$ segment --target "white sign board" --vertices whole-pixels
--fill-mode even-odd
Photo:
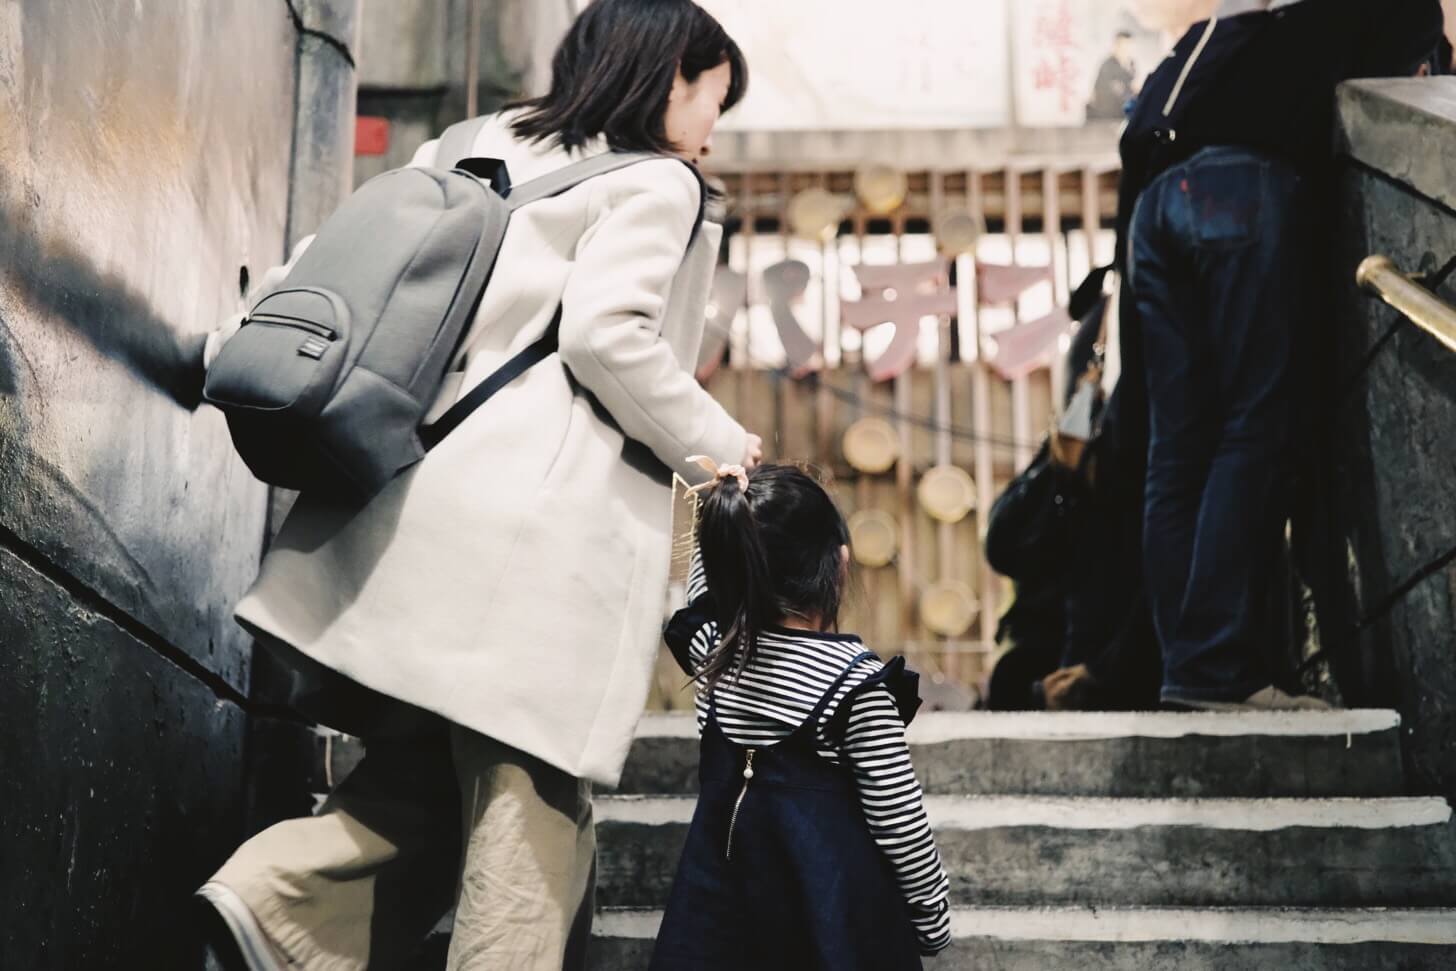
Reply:
[[[742,46],[749,61],[751,80],[748,99],[723,120],[723,129],[745,131],[904,129],[949,129],[1004,126],[1010,119],[1010,84],[1008,7],[1028,0],[874,0],[699,0]]]

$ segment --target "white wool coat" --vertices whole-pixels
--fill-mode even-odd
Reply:
[[[493,278],[435,414],[543,333],[561,304],[560,352],[499,393],[432,452],[361,509],[332,504],[324,497],[303,497],[288,518],[236,616],[245,627],[277,638],[358,682],[525,751],[570,774],[615,786],[645,702],[661,634],[671,553],[671,473],[699,482],[704,474],[685,459],[698,453],[735,463],[745,454],[746,432],[693,379],[721,228],[708,222],[688,247],[699,206],[699,184],[680,162],[666,159],[641,163],[522,209],[512,219]],[[499,115],[478,135],[474,155],[504,159],[516,186],[599,150],[600,144],[577,154],[517,141]],[[433,165],[437,142],[419,151],[414,164]]]

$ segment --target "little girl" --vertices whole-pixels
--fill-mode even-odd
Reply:
[[[701,500],[688,606],[671,619],[666,638],[678,662],[697,682],[701,793],[653,955],[653,971],[812,969],[895,971],[921,968],[921,955],[933,955],[949,944],[948,883],[926,816],[905,739],[905,726],[919,706],[918,679],[900,658],[884,665],[854,636],[834,633],[848,569],[848,528],[825,489],[797,468],[767,465],[752,471],[706,463],[718,473]]]

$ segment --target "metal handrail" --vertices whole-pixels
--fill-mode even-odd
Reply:
[[[1456,353],[1456,309],[1406,274],[1388,257],[1381,255],[1371,255],[1361,263],[1355,276],[1359,286],[1378,297],[1439,341],[1450,350]]]

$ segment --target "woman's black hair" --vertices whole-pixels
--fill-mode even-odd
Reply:
[[[552,84],[547,95],[514,105],[525,110],[511,125],[515,135],[528,141],[552,141],[571,151],[602,135],[615,151],[671,154],[677,150],[666,133],[665,114],[678,70],[690,82],[722,64],[730,64],[732,76],[723,111],[741,102],[748,85],[748,67],[740,49],[717,20],[691,0],[596,0],[578,17],[554,55]]]
[[[749,474],[749,488],[745,494],[736,478],[726,478],[707,494],[698,511],[697,536],[705,577],[716,608],[721,642],[708,656],[696,677],[711,689],[728,674],[738,677],[754,656],[761,631],[791,618],[817,621],[823,631],[836,628],[846,580],[846,569],[841,550],[849,544],[849,531],[844,518],[822,485],[798,467],[764,464]]]

